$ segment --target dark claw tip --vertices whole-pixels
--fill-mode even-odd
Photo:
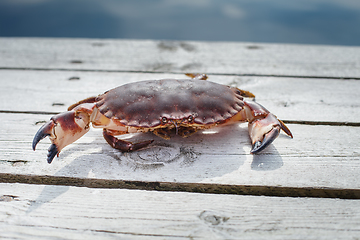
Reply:
[[[48,150],[49,154],[48,152],[47,162],[50,164],[53,160],[54,158],[59,152],[56,145],[54,144],[52,144]]]
[[[252,148],[250,152],[252,154],[256,153],[260,151],[261,151],[262,142],[260,141],[255,142],[252,146]]]
[[[40,128],[34,137],[32,144],[32,149],[35,151],[37,145],[41,140],[50,135],[51,134],[44,133],[42,130],[42,128]]]
[[[53,122],[50,121],[43,125],[37,132],[34,137],[32,144],[32,149],[35,151],[37,144],[43,139],[48,136],[50,136],[50,130],[51,130],[53,126]]]

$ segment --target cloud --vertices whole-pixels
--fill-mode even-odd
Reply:
[[[245,17],[246,15],[245,11],[244,11],[240,8],[236,6],[228,4],[227,4],[223,6],[222,7],[222,12],[226,17],[234,19],[240,19]]]

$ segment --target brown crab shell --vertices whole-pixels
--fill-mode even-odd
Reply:
[[[161,80],[152,80],[136,82],[123,85],[108,91],[96,98],[96,105],[100,112],[108,118],[112,118],[117,120],[122,124],[126,126],[149,128],[153,128],[162,124],[162,119],[175,120],[188,119],[191,115],[194,123],[202,125],[215,124],[220,124],[233,116],[243,109],[244,104],[243,99],[240,95],[240,91],[234,88],[208,81],[192,79],[181,80],[171,79],[165,79]]]

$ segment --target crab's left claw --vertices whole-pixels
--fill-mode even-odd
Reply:
[[[255,154],[261,151],[267,147],[269,145],[279,136],[280,130],[278,126],[274,126],[269,132],[263,135],[263,137],[262,141],[260,140],[253,141],[252,146],[250,153]]]
[[[258,153],[264,149],[270,144],[279,136],[280,130],[283,130],[286,134],[292,138],[292,134],[285,124],[261,105],[255,102],[249,102],[245,101],[245,110],[247,118],[249,124],[248,128],[250,137],[252,142],[252,148],[251,153],[254,154]]]
[[[277,119],[272,113],[268,113],[268,115],[264,118],[255,120],[249,124],[249,129],[250,137],[252,141],[252,148],[251,153],[256,154],[264,149],[276,139],[279,135],[281,129],[288,135],[292,138],[293,137],[290,131],[282,121]]]

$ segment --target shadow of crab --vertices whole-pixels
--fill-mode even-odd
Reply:
[[[104,148],[104,152],[106,153],[112,152],[113,156],[116,155],[119,160],[132,162],[137,165],[146,167],[152,165],[155,167],[159,167],[174,163],[175,162],[180,165],[190,165],[198,160],[199,158],[206,157],[213,155],[219,158],[223,155],[223,160],[226,160],[227,155],[236,155],[243,156],[245,153],[242,147],[246,145],[250,147],[249,139],[240,135],[247,135],[247,130],[240,128],[237,126],[228,126],[210,130],[200,131],[189,137],[183,138],[174,134],[172,135],[170,140],[165,140],[150,133],[142,134],[134,134],[129,140],[135,142],[154,139],[154,142],[145,149],[138,150],[133,152],[128,152],[122,153],[116,150],[108,151],[110,147]],[[236,141],[231,141],[237,138],[235,137],[241,138]],[[245,141],[243,142],[239,144],[239,141]]]
[[[89,132],[91,141],[74,144],[62,152],[58,161],[64,161],[58,164],[64,165],[53,175],[85,178],[116,179],[142,181],[200,182],[208,179],[220,177],[238,170],[248,158],[251,146],[246,125],[233,125],[196,133],[186,139],[176,136],[170,140],[164,140],[150,133],[129,135],[127,139],[134,142],[152,139],[156,140],[148,147],[134,152],[124,153],[114,149],[105,142],[99,131]],[[261,171],[272,171],[282,166],[282,159],[274,146],[270,146],[263,154],[253,156],[250,170]],[[58,188],[54,186],[46,186],[42,192],[33,204],[29,205],[28,214],[43,204],[53,199],[67,191],[69,187]]]
[[[175,161],[178,161],[184,164],[186,163],[190,163],[196,160],[197,156],[201,154],[196,152],[190,147],[181,147],[166,143],[160,142],[155,144],[147,149],[144,149],[136,152],[124,153],[123,157],[132,162],[138,167],[149,168],[155,168],[162,167]]]
[[[146,148],[132,152],[123,153],[113,148],[106,143],[102,137],[99,131],[88,132],[90,138],[92,142],[74,144],[62,152],[57,160],[69,162],[55,174],[57,175],[79,177],[91,177],[113,179],[140,180],[151,181],[200,181],[207,178],[220,176],[238,169],[245,162],[247,153],[251,149],[247,128],[232,125],[197,133],[187,138],[183,138],[176,136],[169,140],[165,140],[150,133],[139,133],[125,136],[126,140],[134,142],[142,141],[152,139],[156,140],[151,145]]]
[[[251,146],[248,135],[247,124],[226,126],[199,132],[187,138],[182,138],[178,136],[173,136],[171,140],[165,140],[150,133],[141,133],[124,135],[125,139],[129,141],[136,142],[153,139],[156,140],[146,148],[132,152],[127,152],[123,153],[113,148],[107,144],[101,136],[100,131],[96,131],[89,133],[91,142],[86,143],[80,143],[73,145],[62,152],[58,160],[68,162],[55,174],[62,176],[103,178],[108,179],[117,179],[143,181],[166,181],[199,182],[211,178],[221,177],[227,174],[238,170],[249,157],[249,153]],[[252,156],[252,162],[251,169],[259,171],[270,171],[282,167],[282,160],[274,146],[270,146],[263,154]]]

